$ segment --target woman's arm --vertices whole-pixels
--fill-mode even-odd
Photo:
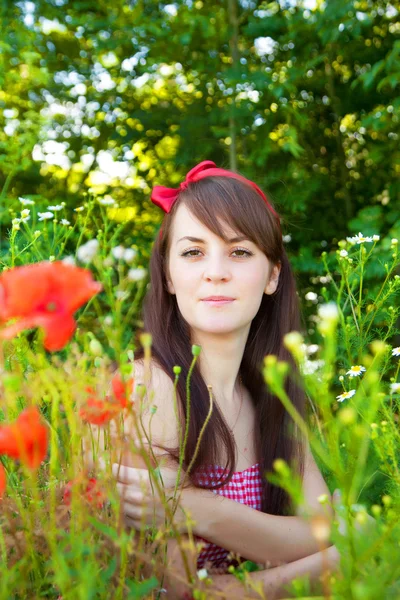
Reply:
[[[194,533],[199,536],[255,562],[273,566],[296,560],[317,552],[320,548],[312,532],[310,522],[300,516],[279,516],[263,513],[252,508],[206,490],[191,487],[183,489],[179,505],[180,510],[176,514],[175,522],[181,531],[185,528],[185,513],[190,516]],[[164,506],[158,498],[151,495],[148,470],[113,465],[113,471],[118,480],[119,493],[124,496],[124,513],[128,524],[137,528],[144,522],[162,525],[165,519]],[[320,490],[319,483],[320,471],[307,470],[304,480],[305,496],[309,498],[307,505],[315,514],[323,514],[322,508],[317,500]],[[160,469],[167,488],[172,486],[176,476],[176,471],[171,469]],[[326,507],[326,519],[331,519],[331,511]],[[316,495],[313,501],[312,491]],[[323,481],[322,491],[325,485]]]
[[[282,562],[293,561],[317,552],[320,548],[312,533],[310,521],[299,516],[279,516],[262,513],[247,506],[205,490],[191,488],[183,490],[180,504],[183,509],[189,512],[196,524],[192,527],[195,534],[256,562],[260,562],[274,566]],[[330,522],[333,516],[333,510],[326,505],[322,508],[317,498],[324,493],[330,496],[329,491],[310,452],[307,453],[303,483],[303,491],[305,499],[305,507],[311,514],[324,514]]]
[[[285,590],[290,582],[297,578],[308,575],[310,582],[317,583],[320,579],[322,574],[338,569],[340,557],[335,546],[331,547],[323,552],[318,552],[304,558],[273,568],[247,574],[248,583],[244,584],[230,574],[216,575],[210,575],[213,584],[204,588],[207,592],[207,597],[215,597],[236,600],[242,600],[266,597],[270,600],[276,600],[283,597],[287,598],[288,594]],[[178,546],[175,540],[171,540],[168,544],[167,562],[168,566],[165,575],[163,586],[166,590],[166,599],[172,600],[192,598],[190,588],[187,582],[186,574]],[[190,573],[195,574],[195,565],[192,558],[190,562]],[[213,596],[213,592],[219,596]],[[257,588],[262,594],[257,592]]]

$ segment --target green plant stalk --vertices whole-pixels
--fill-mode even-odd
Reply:
[[[270,385],[272,391],[279,399],[295,423],[306,438],[309,439],[313,447],[315,447],[320,457],[329,469],[334,470],[333,465],[329,457],[320,443],[315,437],[310,435],[310,431],[305,422],[300,415],[281,386],[275,385]],[[267,384],[266,373],[265,375],[266,369],[263,369],[264,378]]]
[[[183,480],[180,493],[178,498],[173,506],[172,513],[175,514],[177,508],[179,503],[182,492],[183,487],[186,481],[187,475],[194,464],[198,454],[200,447],[201,442],[206,428],[211,418],[213,409],[213,404],[212,389],[209,385],[209,394],[210,402],[209,411],[207,415],[203,425],[200,431],[198,439],[196,444],[195,451],[192,458]],[[173,503],[175,500],[175,495],[172,497]],[[175,494],[177,488],[175,485],[174,494]]]

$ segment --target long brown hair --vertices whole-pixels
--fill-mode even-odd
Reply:
[[[245,235],[259,247],[273,264],[282,263],[278,287],[273,295],[264,295],[259,309],[251,324],[240,368],[243,383],[249,392],[256,410],[255,446],[262,474],[272,471],[273,462],[277,457],[286,460],[302,477],[304,466],[303,442],[299,435],[293,435],[293,424],[279,399],[269,392],[262,375],[264,355],[273,354],[295,366],[288,352],[283,345],[283,336],[293,330],[299,330],[300,322],[295,282],[284,247],[279,222],[258,193],[245,183],[229,177],[213,176],[190,184],[179,195],[170,213],[165,214],[161,233],[155,240],[150,261],[150,286],[143,303],[143,330],[152,334],[152,357],[174,381],[173,366],[180,365],[182,370],[176,390],[182,414],[186,419],[186,379],[192,359],[189,326],[180,313],[175,296],[168,292],[166,280],[168,259],[171,240],[171,228],[178,206],[182,204],[204,225],[227,243],[221,224],[228,223],[234,231]],[[189,476],[196,486],[196,471],[203,465],[220,464],[221,446],[226,451],[228,475],[212,487],[219,487],[229,481],[234,471],[236,459],[236,450],[233,435],[214,402],[213,414],[206,428],[193,469]],[[191,411],[184,466],[188,467],[193,456],[198,438],[209,409],[209,393],[196,362],[191,379]],[[269,482],[263,476],[263,492],[262,511],[271,514],[290,514],[291,508],[288,493]],[[304,394],[291,378],[287,379],[286,390],[292,402],[303,417],[305,412]],[[143,357],[143,349],[139,348],[135,353],[135,360]],[[177,460],[178,449],[168,449],[170,454]]]

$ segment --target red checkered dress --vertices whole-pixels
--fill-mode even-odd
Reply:
[[[242,471],[234,473],[231,480],[223,486],[211,491],[218,494],[251,507],[257,510],[261,510],[262,500],[262,480],[258,462],[256,464]],[[227,570],[227,567],[235,562],[229,556],[229,551],[210,542],[198,536],[197,541],[202,541],[206,544],[198,556],[197,563],[197,569],[204,568],[211,569],[218,568],[219,572]],[[217,481],[224,472],[223,468],[219,466],[212,466],[208,467],[202,467],[196,474],[198,483],[202,485],[209,485]]]

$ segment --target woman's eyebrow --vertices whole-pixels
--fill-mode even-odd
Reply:
[[[203,239],[195,237],[190,236],[186,236],[181,238],[176,242],[178,243],[181,241],[186,240],[197,243],[207,243]],[[237,236],[227,241],[230,243],[234,243],[246,240],[250,241],[246,236],[242,235],[241,236]]]

